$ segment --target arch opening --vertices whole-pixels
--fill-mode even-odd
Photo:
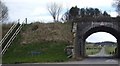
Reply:
[[[93,33],[86,38],[85,43],[85,55],[88,57],[114,57],[116,54],[116,50],[115,50],[117,47],[117,39],[111,34],[106,32],[102,32],[101,31]]]
[[[89,51],[86,51],[86,42],[87,38],[94,33],[101,32],[105,32],[111,35],[112,36],[114,36],[114,41],[113,42],[115,43],[114,48],[114,52],[112,53],[113,52],[109,53],[112,54],[114,53],[114,55],[108,57],[118,57],[119,52],[118,48],[119,49],[118,47],[120,42],[119,36],[117,35],[119,35],[117,31],[117,30],[114,29],[109,27],[103,26],[97,26],[99,27],[95,27],[90,29],[84,33],[83,38],[83,43],[82,41],[83,45],[83,49],[81,50],[85,50],[85,51],[80,54],[84,54],[82,55],[88,57],[88,54],[85,53]],[[100,47],[96,47],[99,49],[98,50],[102,49],[102,47],[98,48]],[[103,36],[102,40],[104,38]],[[100,57],[100,56],[101,55],[97,56]],[[100,40],[99,42],[101,42]],[[94,41],[93,43],[95,43]],[[89,49],[88,47],[87,49]],[[96,49],[95,47],[94,49]],[[105,57],[104,55],[103,57]],[[99,36],[100,36],[100,35],[99,34]],[[106,39],[106,41],[107,41],[107,40]],[[108,39],[108,41],[109,41],[109,40]],[[103,43],[104,43],[104,42],[103,41]],[[115,47],[116,47],[116,48],[115,49]],[[94,51],[94,50],[93,49],[93,51]],[[93,52],[93,54],[94,54],[94,53]],[[102,55],[101,56],[102,58]]]

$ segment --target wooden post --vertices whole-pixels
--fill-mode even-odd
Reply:
[[[18,19],[18,23],[20,23],[20,19]]]
[[[27,25],[27,18],[25,18],[25,21]]]

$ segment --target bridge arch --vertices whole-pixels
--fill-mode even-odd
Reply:
[[[120,56],[120,31],[118,29],[119,26],[115,25],[117,24],[112,24],[112,25],[108,23],[109,24],[104,25],[100,25],[102,23],[99,23],[99,25],[94,25],[94,27],[90,22],[88,25],[87,24],[85,28],[83,23],[82,25],[84,26],[82,27],[81,28],[80,23],[78,23],[76,33],[76,39],[75,43],[74,47],[75,45],[74,52],[75,58],[80,59],[78,58],[85,57],[85,42],[87,38],[88,37],[92,34],[98,32],[105,32],[109,33],[114,36],[117,40],[117,47],[118,51],[117,56]]]
[[[105,32],[109,33],[115,37],[117,39],[119,39],[119,35],[118,37],[119,34],[117,30],[113,28],[104,26],[98,26],[90,28],[84,33],[83,32],[83,36],[84,42],[86,38],[92,34],[98,32]]]
[[[118,39],[119,39],[117,30],[113,28],[104,26],[96,26],[98,27],[94,27],[90,29],[85,33],[84,32],[83,38],[83,42],[85,46],[86,39],[92,34],[98,32],[106,32],[111,34],[112,35],[117,39],[117,44],[120,43],[120,41],[118,41]],[[84,51],[84,55],[87,55],[85,53],[87,52]],[[117,47],[118,49],[118,46]],[[85,48],[84,49],[85,51]]]

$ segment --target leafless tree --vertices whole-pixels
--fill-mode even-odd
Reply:
[[[67,22],[69,21],[69,10],[66,10],[68,11],[64,13],[61,18],[62,21]]]
[[[53,17],[54,21],[54,22],[58,22],[59,21],[59,17],[62,10],[62,6],[58,4],[54,3],[50,3],[52,4],[47,5],[47,8],[52,17]]]
[[[116,7],[116,12],[117,10],[119,17],[120,15],[120,0],[113,0],[116,2],[112,3],[114,4],[112,5]]]
[[[0,22],[4,22],[8,17],[8,9],[6,5],[2,2],[1,1],[1,0],[0,1]]]

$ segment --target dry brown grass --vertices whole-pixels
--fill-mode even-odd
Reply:
[[[31,23],[33,24],[25,25],[25,27],[23,29],[22,33],[21,31],[22,39],[22,44],[26,44],[34,42],[38,42],[42,41],[40,42],[45,41],[63,41],[67,42],[72,43],[72,39],[71,26],[69,23]]]
[[[14,23],[7,23],[9,24],[4,23],[3,25],[2,23],[2,37],[4,37],[4,36],[8,31],[13,24]]]

